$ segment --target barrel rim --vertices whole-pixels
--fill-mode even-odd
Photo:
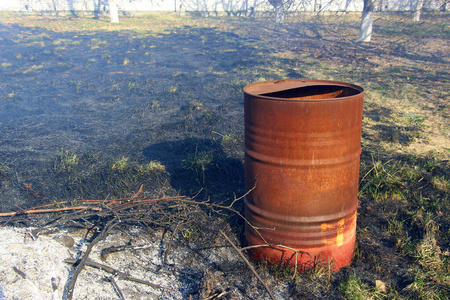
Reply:
[[[284,79],[282,80],[274,80],[252,83],[244,87],[243,90],[244,94],[257,98],[268,100],[276,101],[299,102],[311,102],[334,101],[340,101],[348,99],[353,99],[360,96],[364,94],[365,90],[360,86],[353,84],[345,82],[329,80],[302,79]],[[354,95],[335,98],[308,99],[299,99],[285,98],[269,96],[252,92],[251,89],[256,87],[272,85],[277,84],[289,84],[291,83],[293,84],[298,83],[298,86],[293,85],[290,89],[319,85],[323,85],[340,86],[348,88],[352,88],[359,92]],[[282,89],[276,91],[284,91]],[[272,92],[277,92],[275,91],[269,91]]]

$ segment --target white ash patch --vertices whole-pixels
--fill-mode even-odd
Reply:
[[[108,278],[112,276],[125,299],[199,299],[221,294],[223,299],[260,299],[267,298],[266,291],[258,285],[246,266],[224,240],[211,241],[210,247],[200,247],[177,236],[170,242],[172,234],[164,234],[163,230],[129,229],[127,233],[113,232],[95,245],[89,256],[90,262],[98,263],[118,271],[119,274],[114,274],[103,269],[86,265],[78,277],[74,290],[73,299],[120,299],[119,292]],[[59,230],[46,235],[42,234],[34,240],[27,233],[36,228],[2,227],[0,231],[0,299],[17,299],[32,300],[65,299],[67,295],[67,286],[73,273],[72,265],[63,260],[80,258],[88,243],[85,230],[70,232]],[[126,245],[127,249],[102,255],[102,249]],[[160,288],[124,279],[121,274],[148,282]],[[283,295],[284,291],[278,291],[277,295]],[[165,253],[170,243],[171,249]]]

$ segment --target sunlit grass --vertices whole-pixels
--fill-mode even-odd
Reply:
[[[138,174],[143,175],[147,174],[151,174],[155,172],[161,171],[165,171],[166,169],[164,165],[161,162],[157,161],[150,161],[149,163],[140,165],[136,168],[138,169]]]
[[[371,287],[368,283],[362,282],[360,278],[356,274],[351,274],[347,280],[347,281],[342,283],[339,287],[344,295],[345,299],[354,300],[365,300],[384,299],[385,295],[375,287]]]
[[[202,21],[197,18],[193,18],[189,16],[180,16],[175,13],[149,13],[149,14],[132,17],[121,17],[119,23],[111,23],[109,16],[102,16],[95,18],[89,16],[73,18],[69,16],[50,17],[44,16],[37,16],[33,15],[27,16],[20,21],[24,25],[29,25],[38,26],[51,31],[60,32],[83,32],[106,31],[134,31],[135,35],[140,36],[150,34],[166,33],[171,31],[174,27],[181,26],[188,23],[192,26],[201,25]],[[0,13],[0,18],[6,23],[17,23],[18,19],[14,14],[4,13]]]
[[[34,72],[38,72],[39,70],[40,69],[44,67],[44,65],[42,64],[38,65],[33,65],[30,67],[22,71],[23,74],[28,74]]]
[[[129,162],[129,158],[124,156],[114,162],[111,166],[111,169],[121,171],[125,170],[130,167]]]

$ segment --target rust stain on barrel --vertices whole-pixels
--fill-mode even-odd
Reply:
[[[351,263],[355,243],[357,198],[358,191],[360,146],[363,100],[364,90],[358,86],[342,82],[314,80],[292,80],[260,82],[244,87],[245,112],[245,180],[246,190],[254,189],[245,198],[246,219],[254,226],[246,225],[246,238],[249,245],[281,244],[310,254],[299,256],[297,261],[304,271],[317,264],[333,262],[333,269],[337,270]],[[284,260],[293,265],[292,251],[282,247],[258,247],[250,253],[255,260],[262,259],[274,261]]]

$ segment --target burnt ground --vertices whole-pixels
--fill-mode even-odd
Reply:
[[[242,166],[240,162],[243,125],[241,85],[226,80],[222,75],[210,71],[225,72],[229,64],[241,67],[241,60],[256,59],[253,48],[239,46],[237,37],[230,33],[228,37],[212,29],[185,28],[170,34],[133,40],[125,33],[53,33],[44,48],[39,43],[24,46],[9,40],[7,35],[21,32],[25,28],[8,25],[3,44],[2,58],[19,56],[24,65],[18,70],[25,70],[37,65],[43,67],[26,74],[22,72],[2,73],[7,95],[13,93],[14,97],[2,102],[2,159],[5,164],[13,166],[16,180],[2,190],[4,198],[9,200],[1,209],[11,209],[11,204],[28,207],[47,201],[62,199],[116,197],[125,192],[123,187],[117,189],[99,185],[104,176],[116,176],[109,166],[116,160],[126,156],[133,163],[141,164],[154,160],[166,165],[174,191],[189,195],[203,185],[184,184],[180,178],[187,177],[181,163],[191,155],[210,152],[228,168],[223,175],[232,174],[226,188],[222,187],[211,193],[242,193]],[[65,150],[80,156],[80,164],[76,166],[82,185],[70,188],[58,168],[58,159]],[[57,51],[50,42],[59,38],[80,43]],[[109,48],[92,49],[92,39],[108,42]],[[236,51],[229,54],[224,51],[231,47],[226,38],[234,39]],[[146,189],[160,189],[159,183],[146,180]],[[139,179],[126,189],[130,192],[136,190],[144,179]],[[27,190],[23,191],[24,183],[32,184],[35,195],[29,195]],[[30,35],[42,35],[42,29],[26,29]],[[220,165],[217,170],[204,178],[220,177]],[[213,43],[202,45],[201,36],[213,39]],[[231,136],[225,141],[220,134]],[[125,58],[132,62],[125,65]]]
[[[139,24],[124,18],[125,27],[115,27],[107,19],[91,20],[81,27],[82,21],[66,18],[25,19],[21,23],[10,19],[0,23],[0,212],[31,208],[42,204],[80,199],[114,199],[134,195],[143,183],[145,195],[150,197],[184,195],[225,205],[243,194],[243,86],[256,81],[282,78],[334,79],[355,82],[382,94],[396,90],[395,100],[404,97],[397,87],[424,86],[424,83],[433,80],[433,93],[417,92],[418,96],[429,100],[423,110],[433,111],[434,117],[413,110],[400,116],[410,116],[413,120],[396,121],[395,109],[372,96],[367,105],[363,132],[362,183],[374,165],[374,154],[383,163],[394,160],[404,164],[425,166],[430,144],[445,156],[432,156],[434,163],[420,174],[426,180],[382,182],[375,187],[391,194],[373,203],[370,192],[361,195],[359,246],[352,266],[332,275],[331,281],[310,275],[292,281],[272,270],[269,281],[276,286],[282,279],[286,285],[284,295],[292,298],[343,298],[342,283],[355,273],[376,298],[374,289],[376,279],[387,283],[390,297],[415,297],[416,293],[406,288],[415,281],[411,274],[416,259],[399,248],[399,238],[390,228],[400,219],[388,209],[400,210],[403,204],[386,205],[386,199],[397,199],[390,189],[398,188],[404,192],[401,197],[412,197],[407,190],[423,189],[425,198],[431,196],[448,201],[445,188],[437,190],[430,177],[445,178],[448,170],[448,139],[430,130],[443,124],[439,120],[448,120],[448,48],[439,33],[429,33],[430,43],[419,42],[421,37],[408,38],[401,35],[394,43],[389,35],[390,26],[379,27],[378,44],[360,45],[351,41],[358,25],[341,24],[333,30],[329,23],[314,19],[318,27],[303,23],[282,26],[256,20],[183,18],[182,21],[163,22],[163,18],[148,16],[153,28],[136,30]],[[418,243],[426,230],[413,217],[404,212],[407,221],[418,233],[409,236]],[[225,217],[242,243],[242,222],[237,216]],[[434,219],[446,235],[449,227],[442,207],[436,204],[438,216]],[[433,119],[442,124],[434,126],[418,126]],[[444,253],[448,249],[448,237],[440,245]],[[245,296],[248,286],[256,283],[250,280],[240,294]],[[428,143],[419,143],[430,133]],[[150,162],[160,162],[156,167],[149,167]],[[349,33],[337,33],[344,28],[349,30]],[[439,282],[445,291],[449,286]],[[241,211],[242,203],[234,204]],[[382,77],[384,71],[392,77]],[[408,147],[418,152],[408,153]]]

